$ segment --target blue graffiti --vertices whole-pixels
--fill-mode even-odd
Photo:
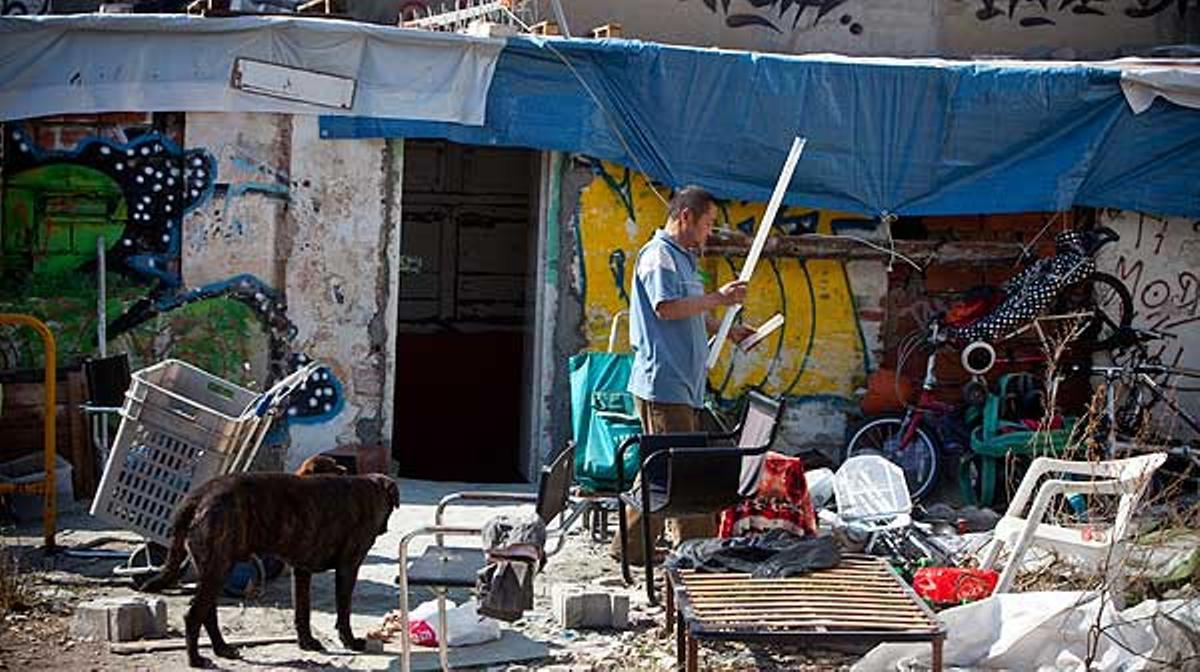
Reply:
[[[341,383],[328,367],[320,367],[291,395],[285,416],[288,422],[294,422],[300,424],[317,424],[325,422],[336,416],[342,411],[344,404],[344,395]],[[312,361],[305,353],[294,353],[289,359],[289,370],[295,371]]]
[[[217,175],[216,160],[207,152],[199,149],[183,150],[160,133],[152,132],[125,143],[95,137],[84,139],[69,151],[50,151],[37,146],[20,127],[10,130],[12,153],[6,160],[6,170],[13,174],[53,164],[75,164],[101,172],[113,180],[121,189],[129,218],[120,239],[109,252],[114,270],[136,277],[157,280],[169,289],[181,285],[179,271],[182,217],[212,196]]]

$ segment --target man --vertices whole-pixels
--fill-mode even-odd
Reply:
[[[747,283],[734,280],[707,294],[697,266],[697,252],[707,240],[718,213],[714,197],[701,187],[689,186],[677,191],[668,204],[668,221],[640,250],[636,263],[630,307],[630,342],[635,353],[628,390],[634,396],[644,433],[687,432],[700,431],[699,412],[703,408],[706,378],[707,334],[719,325],[708,313],[716,308],[744,302]],[[713,515],[671,519],[671,534],[675,543],[691,538],[713,536],[716,528]],[[628,551],[631,564],[644,562],[639,514],[630,510],[628,520]],[[731,331],[731,337],[738,342],[751,332],[743,326]],[[655,539],[662,534],[663,521],[652,520],[651,537]],[[619,558],[620,539],[614,538],[610,552]]]

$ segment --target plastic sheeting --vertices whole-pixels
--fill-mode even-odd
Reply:
[[[1194,669],[1200,652],[1200,599],[1159,601],[1149,600],[1121,611],[1095,593],[1067,592],[999,593],[985,600],[949,609],[938,614],[949,632],[943,650],[945,668],[994,670],[1127,672],[1164,669]],[[890,672],[912,669],[928,669],[932,653],[928,644],[882,644],[873,649],[852,668],[853,672]]]
[[[207,18],[172,15],[106,15],[0,17],[0,121],[56,114],[125,111],[222,111],[373,115],[477,125],[483,123],[488,90],[503,40],[406,30],[343,21],[270,17]],[[356,80],[352,109],[345,110],[245,92],[230,86],[234,63],[238,56]]]
[[[410,137],[577,152],[627,165],[671,187],[698,182],[725,198],[766,201],[794,135],[805,135],[809,141],[786,198],[787,202],[875,216],[885,212],[912,215],[1054,211],[1077,205],[1112,207],[1168,215],[1200,216],[1200,113],[1160,99],[1135,116],[1122,95],[1119,66],[784,56],[670,46],[618,40],[547,40],[511,37],[497,64],[485,125],[474,128],[401,119],[322,118],[321,133],[326,138]]]

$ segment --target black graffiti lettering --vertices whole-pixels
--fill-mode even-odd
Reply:
[[[1189,271],[1183,271],[1179,274],[1178,282],[1182,292],[1179,303],[1182,314],[1196,315],[1200,307],[1200,277]]]
[[[1188,0],[1159,0],[1155,1],[1147,0],[1137,0],[1137,6],[1127,8],[1124,13],[1131,18],[1148,18],[1156,15],[1168,9],[1172,6],[1175,6],[1180,17],[1185,16],[1188,4]]]
[[[813,16],[812,25],[816,25],[837,8],[845,4],[849,0],[745,0],[746,6],[758,12],[739,11],[729,12],[733,0],[722,0],[719,10],[716,0],[702,0],[705,7],[713,14],[724,13],[727,27],[736,28],[756,26],[782,33],[782,29],[771,16],[772,12],[782,21],[789,11],[795,10],[790,25],[794,31],[806,13]],[[841,22],[853,34],[860,34],[864,28],[847,16]]]
[[[1129,288],[1132,294],[1136,295],[1141,282],[1144,265],[1143,261],[1139,259],[1131,263],[1123,254],[1118,260],[1114,272]],[[1129,277],[1133,277],[1133,283],[1129,282]]]
[[[1088,16],[1103,17],[1109,15],[1102,7],[1107,0],[1060,0],[1055,8],[1048,0],[1008,0],[1006,8],[998,7],[999,0],[980,0],[980,6],[975,13],[976,18],[982,22],[1005,16],[1010,20],[1017,20],[1021,27],[1032,27],[1056,25],[1056,21],[1047,14],[1069,11],[1076,16]],[[1150,18],[1174,6],[1181,18],[1186,15],[1189,0],[1136,0],[1136,4],[1125,8],[1124,13],[1126,17],[1137,19]],[[1018,9],[1033,4],[1037,5],[1041,11],[1042,16],[1028,16],[1018,17]]]
[[[1152,310],[1159,308],[1165,304],[1169,299],[1171,295],[1170,286],[1165,280],[1157,279],[1148,284],[1140,294],[1140,298],[1143,305]]]

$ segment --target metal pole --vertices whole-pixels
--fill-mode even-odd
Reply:
[[[99,357],[103,359],[107,356],[107,338],[106,323],[107,319],[106,304],[106,246],[105,239],[102,235],[97,238],[98,297],[97,304],[97,332]],[[100,440],[101,464],[106,464],[109,434],[108,433],[108,413],[101,413],[99,418]]]

